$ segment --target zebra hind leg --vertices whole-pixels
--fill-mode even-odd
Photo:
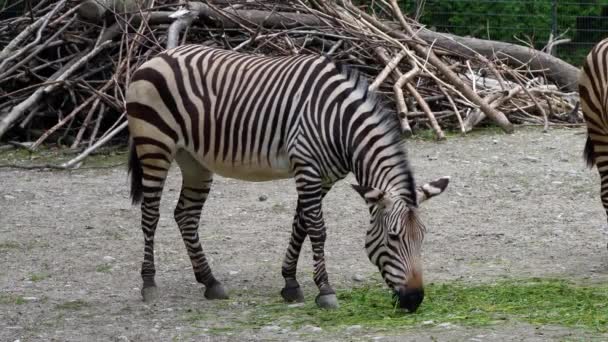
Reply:
[[[144,260],[142,264],[141,273],[143,284],[141,292],[144,301],[151,301],[157,298],[158,294],[157,287],[155,281],[154,246],[154,238],[155,232],[159,219],[159,208],[163,187],[171,162],[172,156],[163,149],[143,142],[139,145],[137,145],[139,139],[137,137],[131,149],[130,165],[132,181],[131,188],[131,193],[134,203],[141,201],[141,225],[144,237]],[[140,146],[139,151],[136,151],[136,146]]]
[[[281,291],[281,295],[286,302],[304,302],[304,296],[300,286],[296,279],[297,265],[302,245],[307,235],[305,230],[301,225],[299,217],[300,213],[300,205],[298,204],[294,217],[292,227],[292,231],[289,243],[283,263],[282,268],[282,275],[285,280],[285,286]]]
[[[181,169],[183,181],[179,199],[174,212],[174,217],[177,223],[192,264],[195,276],[197,281],[205,285],[204,297],[208,299],[227,299],[228,297],[223,286],[213,275],[207,259],[203,251],[198,234],[198,229],[201,212],[210,190],[213,178],[213,174],[202,166],[189,155],[187,151],[180,150],[177,154],[176,159]]]

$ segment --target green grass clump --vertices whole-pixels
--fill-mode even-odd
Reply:
[[[0,294],[0,305],[18,305],[25,304],[26,300],[22,296],[10,294]]]
[[[80,310],[91,306],[91,304],[83,300],[77,299],[79,300],[68,301],[57,305],[55,309],[64,310]]]
[[[112,268],[112,265],[108,264],[101,264],[96,267],[96,272],[103,273],[107,273],[111,272]]]
[[[38,282],[46,279],[50,277],[48,274],[44,273],[34,273],[29,275],[29,280],[33,282]]]
[[[337,310],[322,310],[317,308],[312,298],[308,298],[305,305],[301,307],[290,308],[281,302],[256,306],[253,313],[240,318],[239,322],[243,327],[256,328],[269,324],[298,327],[309,324],[327,329],[332,329],[352,325],[360,325],[370,328],[404,328],[445,323],[451,323],[466,326],[482,326],[496,324],[506,320],[525,322],[533,324],[547,324],[581,328],[599,332],[608,332],[608,285],[579,286],[562,280],[550,279],[532,279],[530,280],[508,280],[491,284],[471,285],[460,283],[431,284],[425,288],[426,296],[421,306],[415,314],[407,314],[393,307],[391,295],[387,289],[380,285],[337,291],[341,307]]]

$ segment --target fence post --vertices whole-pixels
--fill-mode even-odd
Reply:
[[[552,39],[556,39],[558,33],[557,26],[557,9],[558,1],[556,0],[552,0],[551,8],[551,29]],[[552,55],[556,55],[556,49],[551,49],[551,53]]]

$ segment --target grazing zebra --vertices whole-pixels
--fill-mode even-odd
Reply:
[[[159,205],[164,182],[172,160],[176,160],[182,172],[183,182],[179,200],[174,214],[192,263],[197,281],[205,285],[205,297],[209,299],[228,298],[223,286],[213,275],[200,243],[197,229],[202,208],[210,190],[213,174],[250,181],[262,181],[295,177],[298,198],[291,236],[282,267],[285,286],[281,292],[285,301],[303,301],[304,297],[296,279],[296,266],[303,242],[308,235],[312,246],[314,265],[314,280],[319,290],[316,302],[322,308],[338,307],[337,299],[328,279],[324,253],[326,231],[321,206],[322,199],[336,182],[352,171],[360,184],[353,187],[367,202],[371,215],[371,223],[365,244],[370,260],[378,266],[387,284],[394,290],[401,307],[414,312],[423,299],[422,273],[420,256],[424,230],[416,211],[418,203],[441,193],[448,185],[448,176],[416,188],[400,136],[400,124],[397,116],[386,111],[373,94],[368,93],[366,81],[355,72],[338,66],[323,56],[261,57],[194,45],[186,45],[169,50],[143,64],[135,73],[127,93],[127,108],[129,128],[132,140],[129,167],[131,174],[131,195],[135,204],[141,201],[142,225],[145,243],[141,273],[143,281],[142,295],[145,301],[156,297],[155,272],[153,251],[154,234],[159,218]]]
[[[604,39],[595,46],[587,56],[581,71],[579,79],[579,91],[582,108],[587,127],[587,138],[584,150],[584,156],[589,167],[596,165],[600,175],[601,181],[601,198],[604,208],[608,215],[608,39]]]

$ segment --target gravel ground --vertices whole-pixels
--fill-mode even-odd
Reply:
[[[166,187],[156,242],[157,277],[161,298],[152,305],[141,302],[139,269],[143,254],[143,241],[139,225],[139,209],[130,207],[125,167],[68,172],[49,172],[0,169],[0,341],[86,341],[91,340],[130,341],[194,340],[199,341],[264,340],[403,340],[480,340],[538,341],[568,339],[589,339],[608,340],[608,336],[565,328],[514,323],[474,329],[450,325],[394,331],[347,329],[335,332],[252,330],[224,330],[246,310],[238,300],[239,293],[252,293],[273,302],[283,284],[279,268],[287,244],[296,195],[292,180],[262,183],[249,183],[217,177],[202,217],[201,237],[215,273],[235,299],[222,303],[206,301],[193,277],[189,260],[171,214],[179,192],[180,176],[174,168]],[[425,282],[460,280],[476,282],[535,276],[564,278],[588,283],[608,280],[607,222],[599,200],[599,178],[596,171],[585,169],[581,156],[584,142],[583,129],[558,129],[545,134],[537,130],[519,129],[514,135],[492,134],[451,138],[445,142],[410,141],[408,147],[418,183],[448,174],[453,178],[447,192],[424,204],[423,217],[428,229],[424,247]],[[325,217],[328,228],[327,257],[330,278],[338,289],[354,286],[354,274],[376,281],[380,276],[367,259],[363,247],[368,216],[364,203],[348,185],[352,178],[335,186],[324,202]],[[307,295],[317,294],[310,275],[312,260],[307,242],[300,264],[300,280]],[[207,319],[191,322],[192,312],[208,312]]]

